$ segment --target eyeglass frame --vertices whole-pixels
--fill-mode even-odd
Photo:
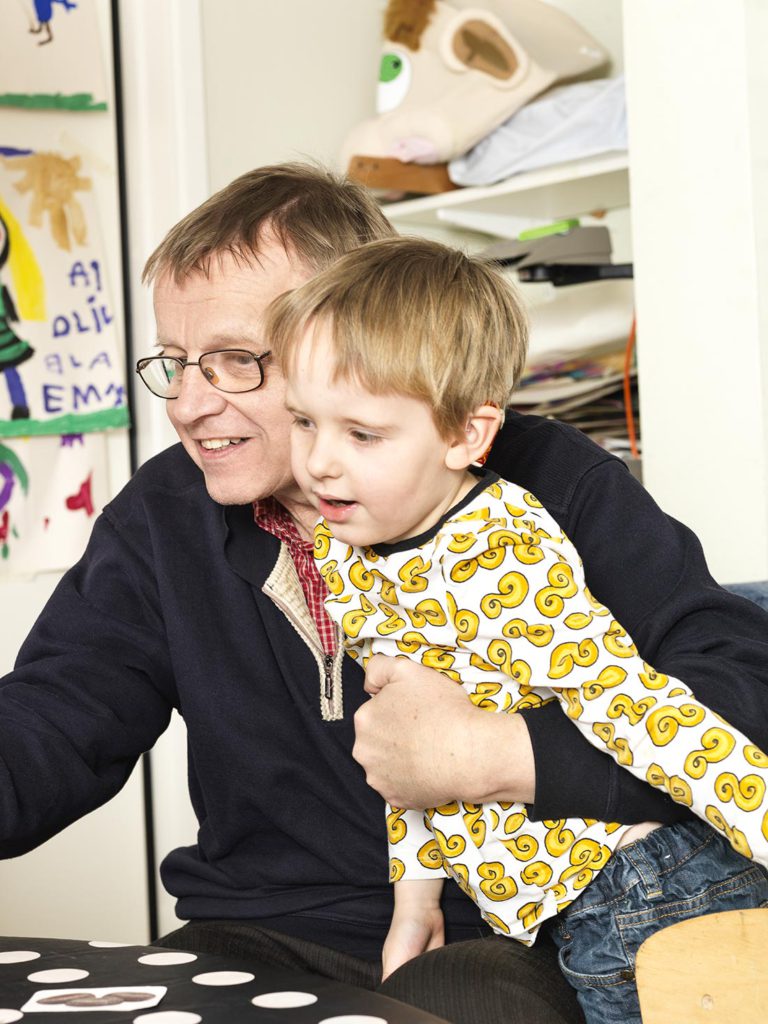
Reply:
[[[265,371],[262,361],[271,355],[271,349],[258,355],[249,350],[233,348],[225,348],[223,349],[215,349],[205,353],[196,361],[190,361],[180,357],[159,354],[140,358],[136,363],[135,371],[152,395],[167,401],[179,399],[180,395],[158,395],[150,386],[142,375],[142,371],[148,363],[160,360],[171,360],[180,365],[182,373],[187,366],[195,365],[199,368],[204,379],[214,388],[224,394],[246,394],[260,389],[264,384],[266,377]],[[201,365],[201,361],[210,356],[218,355],[223,353],[242,353],[252,357],[259,367],[261,379],[257,386],[235,391],[229,391],[218,386],[209,379]]]

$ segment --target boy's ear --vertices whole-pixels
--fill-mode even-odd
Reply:
[[[471,412],[461,433],[451,444],[446,453],[445,460],[447,468],[456,470],[465,469],[470,465],[482,459],[488,452],[504,419],[503,411],[495,405],[488,403],[477,407]]]

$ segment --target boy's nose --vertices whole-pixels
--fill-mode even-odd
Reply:
[[[317,480],[338,475],[338,461],[335,451],[334,443],[328,438],[317,436],[313,443],[307,459],[307,469],[311,476]]]

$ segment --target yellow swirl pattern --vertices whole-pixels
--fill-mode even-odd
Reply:
[[[735,745],[735,738],[725,728],[712,728],[705,731],[701,741],[701,749],[694,749],[685,759],[685,771],[692,778],[697,780],[703,777],[709,764],[719,763],[731,754]]]
[[[387,835],[388,841],[390,845],[395,845],[403,840],[407,833],[406,824],[401,820],[406,811],[401,808],[391,807],[389,812],[386,817]]]
[[[763,804],[766,789],[765,782],[761,777],[754,774],[749,774],[740,779],[734,774],[729,771],[718,775],[715,785],[715,791],[723,802],[734,801],[739,808],[746,811],[754,811]]]
[[[459,608],[451,592],[447,591],[446,597],[448,617],[456,632],[457,642],[462,643],[469,643],[477,637],[480,621],[479,615],[468,609]]]
[[[376,580],[376,576],[364,563],[359,557],[349,567],[348,572],[350,581],[354,588],[359,591],[366,592],[371,590],[375,584]],[[318,557],[316,553],[315,557]]]
[[[342,577],[338,571],[338,564],[334,559],[325,563],[322,568],[321,574],[331,594],[337,596],[343,593],[344,585]]]
[[[679,727],[690,728],[697,725],[703,721],[705,714],[701,707],[691,704],[686,704],[679,707],[666,705],[656,709],[649,714],[646,720],[647,731],[653,742],[658,746],[663,746],[674,740]]]
[[[495,619],[506,609],[518,607],[528,594],[528,583],[525,577],[519,572],[508,572],[502,576],[498,584],[498,590],[494,593],[487,594],[481,600],[480,604],[481,610],[487,618]]]
[[[375,607],[361,594],[359,606],[343,614],[341,624],[343,630],[346,636],[352,639],[356,639],[359,635],[367,619],[375,613]]]
[[[553,874],[553,870],[550,864],[542,860],[538,860],[526,865],[521,872],[521,877],[527,886],[538,887],[542,888],[548,885],[552,878]]]
[[[512,640],[519,639],[525,639],[536,647],[545,647],[551,643],[554,635],[554,630],[551,625],[540,623],[530,624],[518,617],[505,623],[501,632],[504,637]]]
[[[551,653],[548,677],[553,680],[562,679],[573,672],[575,666],[588,667],[594,664],[598,657],[598,647],[592,639],[585,639],[578,642],[570,641],[557,645]]]
[[[484,810],[482,806],[476,806],[466,810],[463,816],[467,831],[470,838],[479,849],[485,842],[486,836],[486,824],[484,818]]]
[[[743,752],[744,757],[748,764],[757,768],[768,768],[768,755],[759,748],[750,743],[745,746]]]
[[[423,592],[428,587],[427,576],[431,568],[431,563],[418,556],[413,556],[399,571],[398,575],[401,582],[402,591],[406,594]]]
[[[430,838],[417,850],[417,859],[419,864],[428,869],[433,870],[443,868],[444,860],[440,852],[437,842],[434,838]]]
[[[399,881],[405,876],[405,865],[402,860],[395,858],[390,858],[389,869],[389,880],[391,884]]]
[[[603,644],[606,650],[612,657],[625,658],[629,658],[637,656],[637,649],[622,626],[614,620],[613,620],[603,638]]]
[[[497,902],[509,900],[517,894],[517,886],[514,880],[506,873],[504,865],[499,862],[490,862],[479,865],[478,874],[481,879],[480,888],[484,895],[491,900]]]

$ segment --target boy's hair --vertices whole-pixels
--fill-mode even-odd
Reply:
[[[265,232],[273,231],[288,252],[312,270],[321,270],[345,253],[368,241],[392,236],[394,231],[370,193],[363,187],[319,167],[298,163],[261,167],[242,175],[207,200],[172,228],[146,262],[142,277],[144,283],[152,283],[167,272],[177,285],[193,272],[209,273],[211,260],[228,253],[245,262],[258,258],[259,247]]]
[[[492,402],[504,409],[519,378],[527,355],[528,321],[512,285],[487,262],[439,243],[415,238],[394,238],[367,244],[344,257],[299,288],[276,299],[267,313],[266,341],[285,372],[289,372],[298,347],[307,329],[320,323],[330,329],[335,358],[333,379],[354,379],[374,394],[399,393],[424,401],[432,411],[437,428],[446,437],[462,429],[470,412],[481,404]]]

